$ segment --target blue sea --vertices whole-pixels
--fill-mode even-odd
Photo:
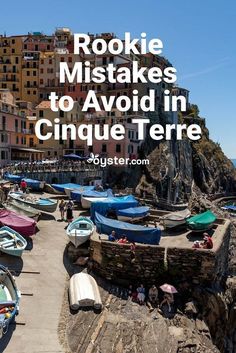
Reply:
[[[235,167],[236,169],[236,159],[231,159],[231,160]]]

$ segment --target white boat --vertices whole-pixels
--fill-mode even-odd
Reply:
[[[82,208],[86,209],[90,209],[91,205],[92,202],[101,201],[103,201],[107,199],[107,197],[84,197],[82,194],[81,198],[81,202]]]
[[[70,308],[73,310],[77,310],[81,308],[88,307],[94,308],[96,310],[102,310],[102,303],[100,294],[98,286],[94,278],[90,275],[86,273],[81,272],[73,275],[70,280],[69,287],[69,296]]]
[[[24,205],[33,207],[35,209],[46,212],[52,213],[56,211],[57,205],[57,201],[46,198],[39,198],[33,197],[27,194],[24,194],[16,192],[10,192],[8,195],[10,199],[12,199],[19,203]]]
[[[12,322],[19,311],[19,303],[21,294],[17,287],[14,279],[10,272],[4,266],[0,265],[0,311],[1,309],[0,318],[0,338],[7,333],[9,325]]]
[[[161,220],[164,227],[164,228],[169,229],[181,226],[186,224],[186,220],[191,216],[191,212],[187,209],[184,210],[175,212],[173,212],[168,214],[164,216],[163,216]]]
[[[89,218],[85,217],[79,217],[79,218],[75,220],[68,226],[67,230],[67,234],[69,238],[69,240],[73,243],[75,247],[77,247],[86,242],[90,237],[93,233],[95,227],[93,223]]]

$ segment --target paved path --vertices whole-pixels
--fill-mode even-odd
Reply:
[[[58,213],[56,212],[50,219],[38,221],[38,227],[40,230],[33,239],[33,249],[24,253],[22,259],[23,261],[22,271],[40,271],[40,274],[31,274],[21,273],[16,279],[17,285],[22,293],[33,293],[33,296],[22,296],[20,306],[20,313],[16,320],[19,323],[25,322],[25,325],[17,324],[15,330],[11,333],[13,326],[0,342],[0,352],[13,353],[44,353],[64,352],[58,340],[57,331],[63,296],[65,284],[66,272],[63,262],[63,254],[67,241],[64,228],[66,223],[57,222],[53,217],[58,218]],[[21,267],[22,265],[18,260],[17,266],[15,258],[0,257],[0,263],[7,264],[12,268]]]

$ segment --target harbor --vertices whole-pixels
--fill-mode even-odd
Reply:
[[[149,216],[145,221],[154,231],[157,226],[162,234],[158,245],[140,244],[136,242],[134,258],[129,244],[119,244],[108,240],[108,236],[95,230],[86,246],[74,246],[69,240],[65,230],[67,223],[61,220],[61,215],[58,207],[49,213],[42,212],[37,225],[37,231],[31,238],[27,238],[27,247],[20,258],[1,254],[1,263],[5,266],[15,275],[17,285],[22,293],[20,303],[20,313],[9,327],[7,334],[2,337],[0,347],[7,352],[19,351],[34,352],[34,347],[38,347],[35,352],[87,352],[98,347],[105,347],[108,343],[103,337],[105,331],[109,338],[109,331],[115,323],[114,313],[121,319],[124,325],[133,325],[134,316],[139,315],[143,325],[154,325],[155,329],[161,324],[168,329],[161,313],[155,311],[155,315],[149,312],[147,307],[141,307],[141,313],[139,304],[130,302],[126,293],[130,283],[137,283],[141,280],[147,288],[153,283],[161,283],[166,280],[171,281],[178,287],[184,281],[191,278],[191,286],[199,286],[215,283],[221,283],[227,272],[228,252],[230,240],[230,219],[217,217],[210,231],[214,244],[211,250],[193,248],[194,242],[203,240],[202,232],[194,233],[184,227],[176,230],[164,229],[160,221],[165,214],[176,214],[168,211],[149,209]],[[80,310],[76,313],[71,313],[69,306],[68,295],[69,280],[75,273],[90,273],[97,281],[104,309],[99,313]],[[75,188],[75,184],[55,184],[61,190],[59,195],[44,193],[28,193],[32,199],[40,198],[53,200],[57,203],[62,199],[68,200],[66,193],[62,194],[66,186]],[[74,207],[73,216],[74,220],[90,216],[90,211],[82,207],[80,202],[76,201]],[[84,331],[78,331],[75,337],[73,332],[80,322],[85,322],[91,329],[81,341]],[[137,331],[137,338],[145,344],[144,329],[142,333]],[[87,258],[86,265],[76,265],[76,261]],[[82,187],[83,192],[91,195],[92,191]],[[124,346],[129,345],[120,331]],[[89,334],[95,342],[91,346]],[[115,196],[124,202],[124,196]],[[153,319],[154,315],[158,317],[158,324]],[[49,339],[45,341],[46,331]],[[154,336],[150,340],[154,343]],[[96,196],[100,191],[95,191]],[[104,192],[100,192],[104,197]]]

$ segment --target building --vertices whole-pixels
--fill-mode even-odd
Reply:
[[[9,89],[17,100],[22,98],[22,72],[21,74],[22,66],[22,48],[24,36],[12,36],[8,37],[4,36],[0,36],[0,88],[5,89]]]
[[[54,132],[53,127],[48,127],[44,124],[41,131],[44,135],[48,132],[53,132],[52,138],[45,140],[39,140],[36,147],[43,151],[44,151],[44,158],[60,158],[70,150],[77,152],[84,152],[84,145],[84,141],[73,141],[68,138],[68,140],[61,140],[63,139],[55,140],[54,137]],[[69,112],[64,112],[60,110],[57,112],[53,112],[51,109],[50,101],[42,101],[36,108],[36,115],[37,121],[40,119],[47,119],[52,122],[52,125],[54,125],[54,119],[59,118],[60,120],[60,125],[65,124],[73,124],[77,126],[83,119],[80,108],[79,103],[75,101],[73,109]],[[83,146],[79,151],[79,146]]]

